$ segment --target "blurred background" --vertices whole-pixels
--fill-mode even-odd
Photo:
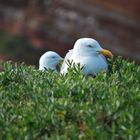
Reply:
[[[81,37],[90,37],[94,38],[99,41],[101,46],[112,51],[116,55],[121,55],[125,58],[129,58],[136,61],[140,62],[140,0],[0,0],[0,60],[4,61],[8,60],[12,60],[16,62],[24,62],[29,65],[34,65],[38,66],[38,61],[40,56],[45,52],[49,50],[55,51],[64,57],[66,52],[73,47],[74,42]]]

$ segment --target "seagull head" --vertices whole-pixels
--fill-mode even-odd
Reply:
[[[107,58],[112,58],[113,56],[113,55],[109,50],[103,49],[100,45],[95,39],[89,38],[81,38],[77,40],[74,46],[74,52],[79,55],[91,55],[89,54],[97,56],[100,55],[102,55],[106,57]]]
[[[45,53],[40,57],[39,64],[39,70],[43,70],[47,69],[47,70],[51,69],[57,71],[57,67],[63,59],[60,55],[55,52],[51,51],[49,51]]]

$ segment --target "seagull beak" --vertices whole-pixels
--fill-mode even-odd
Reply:
[[[64,60],[63,58],[62,58],[59,63],[61,66]]]
[[[63,63],[64,59],[62,58],[56,66],[56,68],[59,72]]]
[[[113,58],[113,53],[112,55],[111,51],[104,49],[100,51],[98,51],[98,53],[103,55],[108,58]]]

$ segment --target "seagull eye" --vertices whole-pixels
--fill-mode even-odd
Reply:
[[[53,56],[51,57],[54,59],[57,57]]]
[[[94,47],[92,45],[88,45],[89,49],[90,48]]]

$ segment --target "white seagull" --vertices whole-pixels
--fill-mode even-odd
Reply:
[[[67,53],[64,59],[64,61],[61,68],[61,72],[62,74],[66,74],[68,71],[68,67],[69,67],[68,63],[68,59],[73,64],[80,64],[81,69],[84,74],[87,75],[96,75],[101,71],[107,71],[108,69],[108,65],[106,57],[107,58],[112,58],[113,56],[113,55],[109,50],[103,49],[95,39],[89,38],[81,38],[77,40],[74,46],[74,48]]]
[[[57,67],[61,62],[63,59],[60,55],[55,52],[51,51],[49,51],[45,53],[40,57],[39,62],[39,70],[47,70],[52,69],[50,70],[58,71],[57,68]]]

